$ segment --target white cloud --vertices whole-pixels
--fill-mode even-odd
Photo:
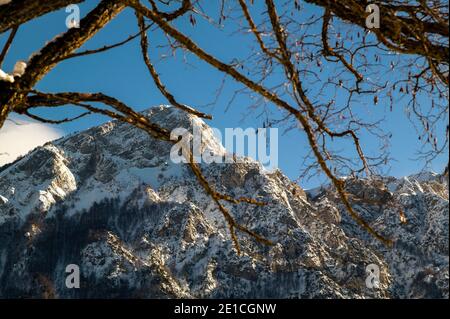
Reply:
[[[21,120],[15,120],[15,122],[10,121],[6,121],[5,125],[0,130],[0,166],[12,162],[19,156],[24,155],[36,147],[44,144],[49,141],[56,139],[62,136],[62,132],[49,126],[43,124]]]

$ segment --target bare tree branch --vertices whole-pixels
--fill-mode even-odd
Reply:
[[[14,27],[13,27],[7,40],[5,44],[3,49],[0,54],[0,70],[2,67],[2,65],[7,54],[16,35],[19,28],[19,25],[18,25]]]

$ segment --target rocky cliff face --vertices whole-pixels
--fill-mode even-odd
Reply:
[[[264,206],[225,204],[240,223],[274,242],[275,246],[265,246],[242,234],[238,234],[243,254],[237,255],[222,216],[185,164],[175,164],[170,161],[169,154],[171,145],[151,138],[143,132],[123,123],[112,122],[39,147],[11,165],[0,168],[0,298],[33,297],[64,298],[226,298],[230,297],[277,298],[448,298],[448,176],[425,174],[402,179],[382,178],[375,180],[348,180],[346,185],[356,209],[376,228],[395,240],[395,247],[388,248],[373,240],[348,217],[331,188],[326,188],[305,192],[280,172],[268,172],[258,163],[249,159],[233,164],[203,164],[202,169],[206,177],[217,190],[235,197],[249,197],[268,203]],[[168,128],[199,126],[205,134],[204,147],[217,154],[226,152],[205,123],[171,108],[159,107],[146,111],[146,116]],[[79,265],[81,272],[81,288],[66,288],[66,267],[69,263]],[[380,284],[378,288],[368,288],[366,268],[371,263],[380,268]]]

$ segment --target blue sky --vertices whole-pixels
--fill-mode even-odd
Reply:
[[[119,99],[138,110],[161,104],[167,104],[166,100],[155,87],[141,58],[138,38],[122,47],[96,55],[65,61],[52,70],[37,86],[39,90],[48,92],[67,91],[92,92],[103,92]],[[248,96],[239,95],[226,113],[225,109],[234,91],[241,87],[228,78],[221,95],[213,106],[203,106],[214,101],[224,76],[192,56],[187,57],[187,64],[179,54],[175,59],[159,61],[156,66],[164,83],[174,94],[179,101],[212,114],[215,118],[207,123],[222,130],[226,127],[261,127],[264,119],[256,117],[256,113],[248,113],[248,107],[253,103]],[[394,108],[393,112],[386,112],[387,107],[379,105],[373,110],[365,114],[368,118],[386,116],[384,127],[393,134],[391,141],[391,154],[395,160],[388,165],[389,175],[402,176],[418,172],[424,164],[413,159],[419,146],[416,133],[410,122],[406,120],[403,107]],[[16,40],[8,55],[3,67],[4,71],[10,71],[17,60],[27,60],[29,56],[56,35],[66,30],[65,21],[67,14],[62,10],[31,22],[19,30]],[[250,50],[243,45],[239,35],[230,35],[230,31],[211,31],[201,19],[197,17],[198,23],[196,28],[185,22],[179,24],[185,32],[191,35],[200,46],[207,47],[208,51],[229,62],[233,56],[245,56]],[[290,131],[279,136],[279,168],[293,180],[298,177],[303,156],[308,149],[304,134],[298,131]],[[84,48],[95,48],[124,39],[137,31],[134,14],[130,10],[123,13],[90,41]],[[58,126],[63,134],[83,130],[107,121],[104,117],[94,115],[84,119]],[[367,152],[376,152],[375,145],[379,143],[372,137],[363,135],[362,139],[363,145]],[[445,155],[434,162],[431,169],[441,171],[447,162]],[[318,185],[323,179],[314,178],[309,181],[299,181],[302,186],[308,188]],[[98,1],[91,1],[81,6],[81,15],[86,14]],[[150,33],[150,40],[154,46],[162,41],[161,34]],[[62,113],[52,114],[53,110],[47,109],[38,114],[50,117],[61,117]],[[65,107],[63,117],[76,113],[73,107]],[[0,46],[7,38],[3,34],[0,38]],[[159,57],[152,55],[153,60],[157,61]]]

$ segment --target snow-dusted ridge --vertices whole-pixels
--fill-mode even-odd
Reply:
[[[216,298],[230,297],[321,298],[393,298],[426,297],[448,298],[448,176],[434,175],[430,178],[412,176],[404,179],[384,178],[389,190],[374,181],[348,180],[348,190],[368,199],[375,199],[382,204],[355,203],[355,208],[376,228],[397,242],[393,250],[384,247],[359,228],[347,215],[331,189],[325,188],[311,197],[279,171],[267,172],[258,162],[248,159],[236,164],[201,164],[202,169],[207,179],[221,192],[237,197],[247,196],[268,203],[263,207],[246,204],[226,205],[239,222],[274,242],[275,246],[265,246],[244,235],[238,235],[244,255],[236,255],[225,222],[210,197],[206,195],[186,164],[173,164],[169,159],[170,144],[150,138],[146,133],[124,123],[110,122],[82,132],[68,136],[38,148],[6,168],[0,169],[0,297],[54,297],[67,298],[90,297],[112,298],[119,297],[154,298],[181,297]],[[203,121],[172,108],[162,106],[143,112],[153,120],[167,128],[200,126],[206,134],[205,147],[218,152],[226,152]],[[65,266],[74,263],[81,267],[83,288],[70,290],[65,287]],[[365,267],[373,263],[381,268],[381,289],[367,289]],[[400,220],[398,210],[382,202],[395,197],[408,221],[405,225]]]

